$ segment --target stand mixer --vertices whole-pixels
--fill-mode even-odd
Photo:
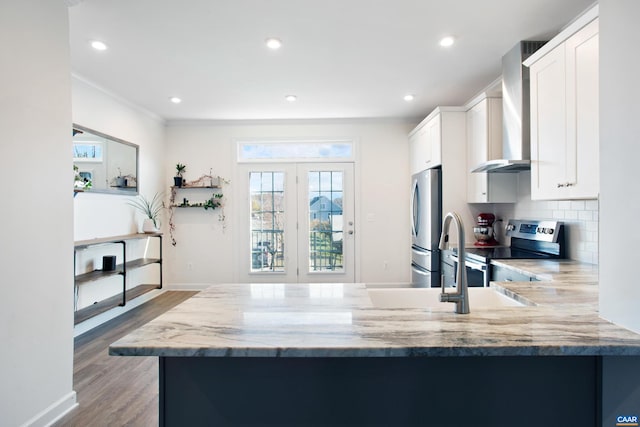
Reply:
[[[495,215],[490,213],[480,213],[477,218],[477,225],[473,229],[474,235],[476,239],[475,246],[494,246],[500,244],[496,241],[494,231],[493,224],[495,221]]]

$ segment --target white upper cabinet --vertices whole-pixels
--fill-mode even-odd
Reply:
[[[440,112],[429,116],[414,129],[409,135],[410,151],[410,165],[412,174],[419,172],[426,169],[441,165],[441,119]]]
[[[470,173],[472,169],[489,160],[494,160],[502,157],[502,99],[497,97],[483,97],[466,112],[467,140],[467,203],[515,203],[517,196],[517,174],[505,173]]]
[[[594,19],[539,58],[533,56],[524,63],[530,67],[531,111],[531,194],[533,200],[578,199],[598,198],[599,189],[599,74],[598,19]]]
[[[428,147],[427,134],[427,127],[423,127],[418,129],[409,135],[410,171],[412,175],[422,170],[426,169],[427,160],[431,158],[427,151],[430,153],[431,147]]]
[[[442,128],[441,115],[438,114],[432,118],[425,126],[428,130],[427,132],[428,146],[430,149],[430,157],[427,162],[429,168],[437,166],[442,164]]]

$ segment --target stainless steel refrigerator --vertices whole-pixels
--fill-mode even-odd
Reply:
[[[431,168],[418,173],[412,176],[412,195],[411,204],[412,226],[412,260],[411,264],[412,276],[412,282],[413,286],[432,287],[440,286],[440,259],[438,247],[442,221],[441,168]]]

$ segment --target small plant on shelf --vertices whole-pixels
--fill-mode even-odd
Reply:
[[[209,199],[204,202],[203,206],[205,210],[208,210],[209,208],[214,209],[221,206],[221,201],[220,199],[224,196],[221,194],[213,194],[213,196]]]
[[[177,187],[182,187],[183,183],[183,175],[186,170],[186,165],[177,162],[176,167],[176,175],[174,178],[174,185]]]
[[[149,233],[158,232],[160,223],[159,220],[160,214],[164,208],[164,205],[161,194],[156,193],[150,201],[141,194],[127,203],[145,215],[145,221],[143,224],[143,231]]]
[[[74,173],[74,190],[78,191],[87,190],[91,189],[92,185],[92,180],[87,177],[82,175],[77,165],[73,165]]]
[[[210,209],[214,209],[222,205],[221,198],[222,200],[223,194],[213,194],[211,198],[206,200],[203,202],[198,202],[192,203],[185,197],[180,204],[172,204],[171,207],[185,208],[200,207],[204,207],[205,210]]]

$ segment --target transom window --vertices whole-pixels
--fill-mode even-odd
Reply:
[[[353,141],[347,140],[330,140],[324,141],[307,140],[303,141],[244,141],[238,142],[238,162],[289,162],[312,161],[324,162],[343,161],[353,161],[354,157]]]

